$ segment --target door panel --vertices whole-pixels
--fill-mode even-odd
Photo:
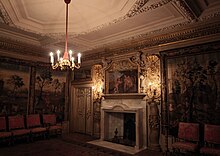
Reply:
[[[93,111],[92,98],[92,88],[90,87],[79,86],[74,88],[73,102],[72,105],[73,105],[72,109],[73,108],[72,112],[74,112],[73,118],[73,131],[76,132],[93,135],[92,134],[93,132],[93,118],[92,113],[93,115],[92,109]]]

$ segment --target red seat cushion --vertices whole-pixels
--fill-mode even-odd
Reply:
[[[0,138],[4,138],[9,137],[13,134],[10,132],[0,132]]]
[[[178,134],[178,138],[190,141],[199,141],[199,124],[195,123],[190,123],[180,122],[179,125]]]
[[[218,144],[220,144],[220,125],[215,125],[205,124],[205,129],[204,127],[205,131],[204,129],[205,136],[204,134],[204,140],[209,143]]]
[[[46,128],[44,127],[38,127],[30,129],[31,131],[31,133],[35,133],[46,132]]]
[[[18,128],[22,129],[25,128],[24,123],[24,117],[22,115],[19,115],[15,116],[10,116],[8,117],[9,123],[9,129],[11,130],[16,129],[20,129]]]
[[[40,119],[40,115],[38,114],[29,114],[31,115],[27,115],[26,118],[26,123],[28,128],[35,127],[40,127],[41,126]]]
[[[188,151],[193,151],[193,152],[199,149],[197,148],[199,147],[198,144],[187,142],[176,142],[172,144],[172,147],[176,149],[180,149]]]
[[[24,135],[30,133],[30,130],[28,129],[19,129],[17,130],[13,130],[12,133],[14,136]]]
[[[203,147],[200,149],[200,153],[204,154],[208,154],[220,156],[220,149],[218,148],[207,147]]]

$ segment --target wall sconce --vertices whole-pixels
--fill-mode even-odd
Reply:
[[[93,95],[94,97],[92,98],[96,99],[100,99],[102,96],[103,86],[103,82],[101,81],[96,82],[98,81],[94,82],[94,85],[92,87],[94,95],[93,93]]]
[[[96,100],[101,99],[103,93],[104,79],[103,69],[102,65],[94,65],[92,68],[92,73],[93,85],[92,90],[93,88],[93,99]]]
[[[161,93],[160,84],[160,82],[156,81],[152,81],[148,82],[148,83],[146,87],[146,91],[145,91],[148,97],[148,98],[152,99],[156,99],[160,97]]]

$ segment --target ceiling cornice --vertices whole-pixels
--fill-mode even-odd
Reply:
[[[197,19],[196,13],[191,9],[185,0],[173,0],[173,5],[174,5],[182,11],[184,16],[189,20],[187,21],[192,21]]]
[[[161,31],[163,30],[158,30],[155,32],[151,34],[145,34],[135,38],[127,40],[125,40],[119,44],[113,44],[106,47],[101,48],[92,50],[91,51],[87,51],[84,56],[83,61],[88,61],[92,59],[99,59],[102,57],[108,57],[115,54],[120,55],[124,53],[136,51],[151,47],[169,43],[174,43],[179,41],[195,39],[206,36],[208,36],[216,34],[220,34],[220,21],[215,21],[214,23],[210,23],[198,25],[197,26],[196,22],[194,28],[193,26],[186,28],[182,27],[182,29],[176,30],[173,27],[171,32],[171,28],[170,31],[164,30],[163,29],[164,33],[157,33],[157,31]],[[15,41],[8,38],[2,37],[0,37],[0,49],[9,51],[22,53],[22,54],[27,55],[41,57],[46,57],[48,54],[48,50],[39,46],[34,45],[30,45],[30,44],[18,41]],[[108,52],[105,51],[107,50]]]
[[[179,42],[179,41],[196,40],[200,38],[205,37],[207,36],[207,42],[210,42],[208,36],[217,35],[219,36],[220,34],[220,23],[219,21],[215,23],[210,23],[203,25],[201,25],[198,27],[189,28],[171,32],[160,35],[154,36],[147,36],[146,38],[142,38],[142,40],[140,40],[136,39],[132,41],[128,41],[123,44],[116,46],[117,45],[114,46],[112,45],[106,48],[100,49],[98,53],[95,52],[98,50],[94,50],[90,51],[90,54],[88,54],[84,57],[84,61],[94,60],[95,59],[99,59],[103,57],[109,57],[115,55],[123,55],[124,53],[128,53],[136,51],[139,51],[144,49],[169,43],[169,44]]]
[[[10,17],[3,6],[0,0],[0,18],[2,19],[1,22],[3,22],[3,23],[8,25],[11,26],[15,26]]]
[[[0,37],[0,50],[2,50],[12,52],[16,55],[16,53],[23,54],[25,56],[45,57],[45,51],[47,51],[43,48],[39,46],[34,45],[30,45],[30,44],[18,41],[15,41],[8,38],[2,37]]]

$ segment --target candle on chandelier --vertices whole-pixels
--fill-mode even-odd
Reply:
[[[50,58],[51,64],[54,64],[54,61],[53,52],[50,52]]]
[[[60,58],[60,52],[61,51],[57,50],[57,59],[59,62]]]
[[[72,58],[72,50],[69,50],[69,58]]]
[[[81,53],[78,53],[78,62],[80,65],[81,61]]]
[[[72,65],[74,64],[74,57],[71,57]]]

